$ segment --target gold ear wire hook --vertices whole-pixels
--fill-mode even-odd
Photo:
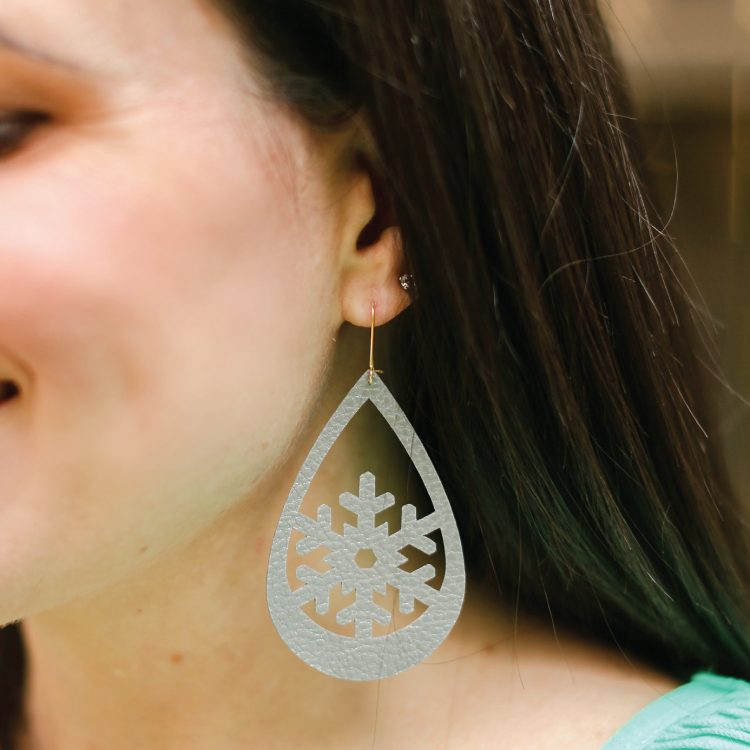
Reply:
[[[370,344],[369,367],[368,383],[372,385],[374,372],[382,373],[382,370],[375,370],[374,365],[373,353],[374,347],[374,327],[375,309],[374,302],[371,301],[371,327]]]

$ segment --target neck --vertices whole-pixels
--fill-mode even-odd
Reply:
[[[266,570],[270,544],[286,495],[321,424],[317,425],[281,468],[195,538],[144,565],[139,573],[108,588],[21,621],[27,656],[27,687],[24,699],[27,727],[16,746],[29,750],[79,750],[83,747],[105,747],[112,750],[152,747],[169,750],[263,747],[366,747],[376,718],[393,726],[404,720],[403,705],[438,675],[430,663],[453,660],[512,633],[512,626],[482,611],[484,595],[469,588],[461,617],[446,641],[422,664],[381,683],[343,681],[321,674],[291,654],[274,629],[266,608]],[[373,435],[385,432],[363,411],[363,417],[346,429],[314,482],[316,497],[338,497],[345,479],[356,491],[358,474],[367,469],[406,492],[408,468],[389,441],[373,442]],[[384,702],[385,692],[400,699]]]

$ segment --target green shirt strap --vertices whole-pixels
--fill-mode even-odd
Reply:
[[[638,712],[607,741],[601,750],[737,750],[750,748],[750,682],[706,671],[694,673],[690,681],[666,693],[647,705]]]

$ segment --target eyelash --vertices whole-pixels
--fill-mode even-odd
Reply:
[[[19,149],[37,126],[49,120],[49,116],[41,112],[35,111],[20,111],[0,116],[0,158],[10,155]],[[5,136],[8,129],[12,135],[9,139]]]

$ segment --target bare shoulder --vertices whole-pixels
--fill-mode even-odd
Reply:
[[[542,635],[538,644],[530,643],[528,651],[519,654],[517,680],[511,681],[505,693],[516,708],[518,735],[517,748],[534,747],[540,750],[600,750],[607,741],[642,708],[679,685],[673,678],[617,650],[589,642],[573,634],[559,631],[547,645]],[[529,736],[529,727],[545,727],[536,737]]]
[[[409,704],[408,695],[421,695],[421,706],[409,705],[415,725],[430,728],[411,744],[412,748],[440,747],[449,750],[470,747],[477,750],[511,747],[518,750],[597,750],[642,708],[679,684],[672,678],[620,652],[614,647],[603,646],[561,629],[553,630],[550,624],[527,619],[513,622],[510,636],[492,639],[492,633],[498,634],[498,616],[487,608],[481,608],[468,615],[461,634],[453,641],[451,649],[440,651],[413,675],[412,680],[420,680],[420,685],[414,684],[400,697]],[[424,711],[423,721],[418,721],[420,711]]]

